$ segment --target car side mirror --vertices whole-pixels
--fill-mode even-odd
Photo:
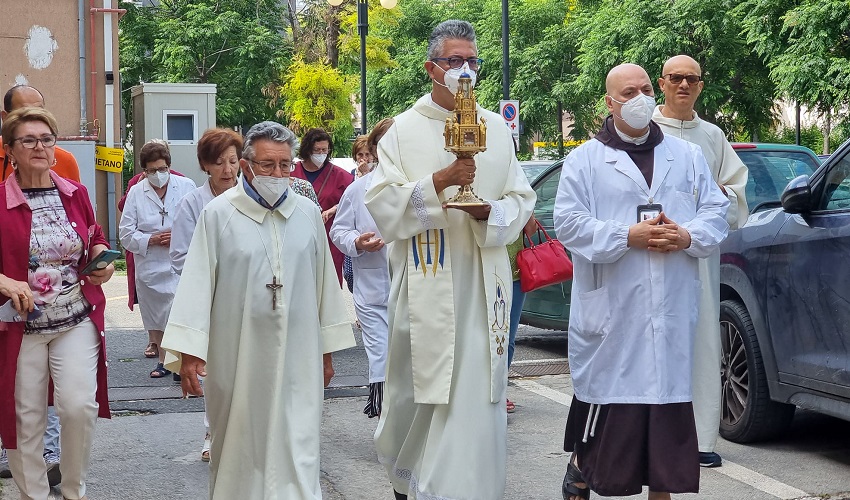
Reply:
[[[793,179],[785,188],[781,196],[781,203],[784,210],[789,213],[794,214],[808,213],[811,209],[811,189],[809,175],[802,175]]]

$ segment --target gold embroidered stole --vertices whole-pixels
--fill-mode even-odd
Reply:
[[[450,395],[454,358],[456,327],[450,247],[449,228],[426,230],[405,242],[397,242],[408,246],[407,272],[412,366],[415,402],[426,404],[448,404]],[[488,322],[482,329],[463,334],[488,335],[490,348],[491,402],[497,403],[504,397],[507,378],[508,329],[512,288],[511,272],[504,247],[479,248],[482,263]],[[421,179],[443,168],[444,141],[443,136],[424,131],[423,116],[438,121],[441,130],[447,114],[428,105],[427,96],[414,105],[413,110],[396,117],[400,157],[403,169],[409,180]],[[483,179],[476,183],[476,192],[486,199],[499,199],[504,182],[504,173],[493,175],[493,183]],[[491,139],[487,151],[481,155],[511,155],[510,150],[497,145],[490,151]],[[454,194],[455,188],[450,188],[440,196],[443,200]],[[469,218],[469,224],[482,224]]]

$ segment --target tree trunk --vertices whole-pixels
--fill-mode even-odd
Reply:
[[[825,124],[823,132],[823,138],[824,136],[822,154],[830,154],[830,145],[831,123],[831,113],[832,112],[828,111],[824,113],[825,115]]]
[[[327,22],[328,27],[327,36],[327,51],[329,63],[332,68],[338,68],[339,50],[340,16],[340,6],[329,6]]]

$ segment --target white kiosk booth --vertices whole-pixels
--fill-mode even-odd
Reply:
[[[138,153],[143,145],[151,139],[165,139],[169,145],[172,161],[172,168],[192,179],[198,185],[203,184],[207,178],[198,165],[196,150],[197,142],[205,130],[216,126],[216,84],[170,83],[144,83],[131,88],[133,111],[133,149],[136,160],[135,171],[140,172],[138,161]]]

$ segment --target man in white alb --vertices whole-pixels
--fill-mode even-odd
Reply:
[[[693,107],[703,88],[704,83],[700,66],[694,59],[686,55],[678,55],[669,59],[664,65],[658,84],[665,96],[665,104],[655,107],[653,118],[665,135],[677,137],[699,145],[715,180],[730,202],[725,218],[731,229],[736,229],[747,221],[746,185],[749,171],[731,146],[720,127],[700,119]],[[722,465],[722,459],[715,451],[721,415],[721,337],[719,320],[720,310],[720,253],[718,248],[709,257],[700,259],[699,268],[700,280],[703,284],[700,300],[700,309],[695,338],[692,387],[694,413],[698,439],[700,466],[715,467]]]
[[[252,127],[246,135],[240,165],[243,175],[237,186],[212,200],[203,210],[190,246],[162,345],[169,353],[168,368],[180,371],[184,392],[201,395],[198,376],[204,376],[211,435],[210,499],[214,500],[233,499],[295,500],[320,499],[319,468],[319,445],[323,390],[333,373],[330,352],[354,346],[354,338],[317,205],[287,188],[296,138],[291,131],[274,122],[263,122]]]
[[[421,498],[495,500],[504,498],[506,467],[506,402],[508,332],[512,279],[505,245],[515,240],[531,214],[536,198],[515,158],[512,137],[498,115],[478,107],[478,116],[487,119],[486,150],[471,159],[459,159],[445,149],[445,123],[454,108],[459,76],[466,72],[474,83],[479,65],[474,29],[468,22],[452,20],[439,24],[430,35],[425,68],[433,82],[432,91],[399,116],[378,145],[379,163],[364,199],[389,249],[391,288],[388,307],[391,332],[382,414],[375,440],[380,461],[386,466],[397,498]],[[468,183],[487,205],[462,209],[444,208],[443,203]]]

